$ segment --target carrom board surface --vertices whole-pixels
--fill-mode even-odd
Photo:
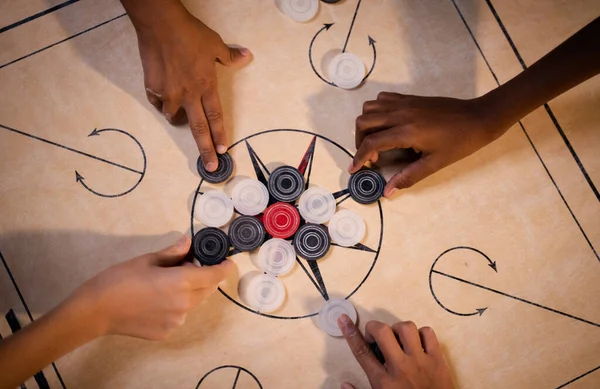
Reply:
[[[282,279],[288,296],[281,309],[265,316],[247,308],[237,294],[238,279],[253,269],[251,254],[233,255],[238,271],[212,297],[189,313],[187,322],[169,341],[159,343],[114,336],[101,338],[65,356],[26,382],[26,387],[75,388],[337,388],[342,379],[364,389],[369,384],[342,339],[329,337],[316,327],[314,316],[327,297],[348,297],[357,309],[361,327],[372,318],[390,323],[409,319],[437,330],[458,388],[600,388],[600,157],[600,93],[600,80],[597,76],[530,114],[494,143],[389,200],[363,207],[347,198],[338,207],[358,211],[366,221],[365,251],[334,247],[320,263],[320,283],[298,265]],[[0,334],[4,337],[50,310],[85,280],[108,266],[170,244],[178,232],[189,234],[200,225],[191,218],[193,201],[203,189],[195,167],[198,152],[187,127],[172,127],[146,102],[134,28],[117,0],[33,1],[0,3],[0,251],[3,259],[0,269]],[[335,4],[322,3],[315,19],[297,24],[280,12],[274,1],[186,1],[187,8],[220,34],[226,42],[251,48],[254,61],[240,69],[219,68],[219,89],[231,142],[237,177],[254,175],[247,143],[270,170],[282,164],[297,165],[313,143],[311,183],[335,193],[346,188],[349,158],[354,151],[354,122],[365,100],[375,99],[379,91],[472,98],[503,84],[600,14],[600,2],[590,0],[525,2],[514,0],[345,0]],[[337,88],[327,75],[327,61],[344,50],[362,58],[368,78],[355,91]],[[227,191],[227,185],[211,188]],[[386,178],[394,171],[383,169]]]

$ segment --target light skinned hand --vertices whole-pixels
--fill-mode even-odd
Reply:
[[[164,340],[177,328],[184,324],[187,312],[199,302],[205,299],[215,291],[218,285],[234,269],[234,264],[227,259],[219,265],[208,267],[199,267],[187,262],[181,264],[190,248],[191,241],[189,237],[183,235],[178,242],[158,252],[146,254],[129,260],[105,270],[82,285],[74,294],[72,299],[92,302],[94,309],[94,325],[99,326],[99,335],[112,334],[126,335],[151,340]]]
[[[437,171],[471,154],[501,136],[507,128],[499,126],[498,121],[493,120],[486,104],[485,96],[477,99],[467,100],[439,97],[425,97],[405,95],[394,93],[380,92],[376,100],[364,102],[362,115],[357,118],[355,136],[357,152],[349,169],[350,173],[356,172],[368,161],[374,163],[378,160],[380,152],[398,148],[403,149],[412,149],[421,154],[419,158],[394,175],[388,182],[383,195],[390,197],[399,189],[408,188]]]
[[[218,34],[188,12],[183,6],[169,8],[169,17],[148,29],[138,29],[139,49],[143,67],[147,98],[165,117],[171,124],[182,124],[187,120],[206,170],[213,171],[218,167],[217,153],[227,152],[228,138],[223,119],[223,114],[217,86],[216,62],[226,66],[243,64],[252,58],[250,51],[245,48],[238,49],[228,47]]]
[[[391,326],[377,321],[371,321],[367,323],[364,337],[347,315],[342,315],[338,320],[338,325],[354,356],[366,374],[373,389],[454,389],[449,369],[434,331],[428,327],[418,329],[414,323],[409,321],[399,322]],[[368,343],[377,343],[387,363],[381,364],[372,351]],[[340,389],[356,389],[352,384],[345,382],[340,385]]]

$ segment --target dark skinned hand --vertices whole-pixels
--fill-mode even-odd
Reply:
[[[428,327],[418,329],[413,322],[398,322],[392,326],[376,321],[371,321],[366,325],[364,337],[347,315],[342,315],[338,320],[338,324],[354,356],[366,374],[373,389],[454,389],[449,369],[434,331]],[[369,347],[369,343],[376,342],[385,358],[385,364],[381,364]],[[344,382],[339,389],[356,389],[351,383]]]
[[[356,120],[356,142],[357,152],[349,169],[350,173],[356,172],[368,161],[374,163],[378,160],[380,152],[398,148],[415,150],[421,156],[393,176],[386,185],[384,195],[389,198],[399,189],[408,188],[437,171],[471,154],[496,139],[504,132],[505,128],[501,128],[489,119],[484,98],[466,100],[438,97],[422,97],[383,92],[378,95],[377,100],[364,102],[363,113]]]
[[[156,23],[155,27],[138,31],[139,50],[143,66],[147,98],[165,117],[171,124],[182,124],[187,119],[206,170],[213,171],[219,166],[216,153],[223,153],[227,150],[228,139],[223,120],[223,115],[217,85],[215,61],[225,66],[243,64],[252,57],[248,49],[229,48],[217,33],[209,28],[182,7],[176,7],[164,23]]]

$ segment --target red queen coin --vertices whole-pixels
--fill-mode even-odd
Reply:
[[[293,235],[297,230],[300,223],[300,216],[298,210],[293,205],[286,203],[280,202],[273,204],[266,209],[263,215],[263,223],[267,232],[273,237],[276,238],[286,239]]]

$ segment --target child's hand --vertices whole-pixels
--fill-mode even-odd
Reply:
[[[449,370],[436,336],[431,328],[425,327],[418,330],[413,322],[399,322],[391,326],[375,321],[367,323],[364,338],[358,329],[346,315],[342,315],[338,320],[338,324],[353,354],[365,372],[373,389],[453,389],[453,385]],[[367,342],[371,343],[376,342],[385,358],[385,365],[382,365],[373,353]],[[340,389],[355,389],[350,383],[343,383]]]
[[[165,15],[159,22],[153,23],[146,28],[137,28],[140,55],[142,61],[147,98],[173,125],[185,122],[186,116],[206,170],[213,171],[219,166],[216,153],[224,153],[228,145],[227,133],[223,121],[223,114],[219,96],[215,63],[218,62],[225,66],[245,64],[252,56],[248,49],[229,48],[218,34],[188,12],[179,4],[163,11]],[[148,7],[152,6],[152,2],[148,2]]]
[[[471,154],[502,135],[508,127],[499,125],[488,108],[484,98],[469,100],[462,100],[450,98],[410,96],[393,93],[381,92],[376,101],[366,101],[363,106],[363,114],[357,118],[355,135],[357,152],[350,169],[351,173],[357,172],[367,161],[376,162],[380,152],[398,148],[411,148],[421,153],[420,158],[393,176],[387,184],[384,193],[386,197],[392,195],[396,189],[403,189],[411,186],[437,171]]]
[[[167,338],[175,329],[184,324],[187,312],[199,302],[205,299],[215,291],[218,284],[234,269],[234,265],[229,259],[218,265],[210,267],[198,267],[189,263],[180,264],[190,247],[190,239],[184,236],[177,243],[158,252],[143,255],[107,269],[85,283],[73,294],[72,299],[85,301],[89,304],[93,304],[92,325],[98,328],[97,334],[122,334],[152,340],[161,340]]]

